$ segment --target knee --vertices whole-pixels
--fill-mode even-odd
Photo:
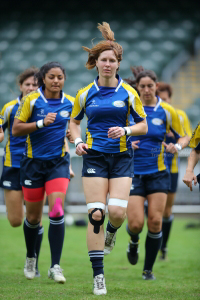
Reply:
[[[118,221],[119,221],[119,222],[124,220],[126,217],[126,208],[117,206],[108,206],[108,209],[109,215],[113,220]]]
[[[128,220],[128,227],[130,231],[134,233],[138,233],[141,232],[144,224],[144,222],[139,220]]]
[[[9,221],[11,226],[14,227],[18,227],[22,225],[22,218],[18,218],[14,217],[16,218],[8,218]]]
[[[100,221],[102,219],[102,215],[101,211],[98,210],[96,211],[92,214],[92,218],[96,221]]]
[[[153,232],[157,232],[161,230],[162,226],[162,217],[155,217],[157,216],[148,218],[148,229]]]
[[[40,214],[32,214],[28,213],[30,214],[27,213],[26,217],[29,223],[33,224],[37,224],[41,221],[41,217]]]

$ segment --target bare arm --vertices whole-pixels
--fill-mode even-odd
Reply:
[[[4,139],[4,133],[2,127],[0,127],[0,141],[1,143]]]
[[[126,134],[124,128],[128,129],[129,132],[127,134],[131,136],[145,135],[148,131],[148,126],[146,120],[147,119],[145,119],[140,122],[136,124],[129,127],[111,127],[108,131],[108,138],[110,138],[114,139],[119,138],[125,135]]]
[[[76,120],[72,118],[70,120],[70,130],[72,138],[75,142],[74,141],[76,148],[76,154],[80,156],[81,156],[88,153],[84,150],[87,149],[88,149],[88,145],[83,142],[81,138],[81,134],[80,121]]]
[[[188,164],[186,170],[186,172],[184,176],[183,181],[190,189],[191,192],[192,190],[192,183],[194,180],[194,185],[198,184],[197,183],[197,179],[194,173],[194,169],[196,165],[200,159],[200,151],[193,149],[192,150],[189,157],[188,158]]]
[[[178,151],[183,149],[187,146],[188,146],[190,139],[190,137],[186,135],[187,136],[181,137],[176,141],[179,143],[175,144],[172,143],[168,144],[166,144],[165,142],[161,143],[165,146],[166,149],[166,152],[169,152],[173,154],[178,152]]]
[[[27,123],[23,122],[20,120],[15,118],[14,121],[12,129],[12,132],[13,136],[23,136],[31,133],[37,130],[39,128],[36,126],[36,122]],[[51,124],[55,121],[57,113],[48,113],[44,120],[42,120],[44,125],[41,127],[46,126],[47,126]]]

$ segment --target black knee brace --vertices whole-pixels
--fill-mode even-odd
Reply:
[[[95,208],[92,212],[88,214],[89,219],[90,223],[94,226],[94,233],[97,234],[98,234],[100,230],[100,226],[104,223],[105,215],[103,215],[103,210],[100,208]],[[97,211],[98,209],[101,212],[102,218],[101,220],[97,221],[92,218],[93,213]]]

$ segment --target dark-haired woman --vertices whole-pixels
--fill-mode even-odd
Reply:
[[[139,234],[142,230],[144,223],[144,200],[148,199],[148,222],[147,220],[148,230],[145,247],[146,251],[144,267],[142,275],[143,279],[147,280],[151,280],[155,279],[152,271],[154,263],[162,241],[162,218],[166,202],[170,183],[169,178],[169,172],[167,171],[164,159],[164,146],[168,152],[175,153],[188,144],[188,137],[184,137],[184,133],[178,116],[174,108],[156,96],[156,90],[158,86],[156,74],[152,71],[143,69],[142,67],[132,69],[136,79],[131,83],[136,85],[137,89],[140,93],[140,97],[147,115],[148,128],[148,132],[146,136],[131,137],[134,150],[134,175],[130,192],[130,196],[127,209],[128,222],[127,231],[130,236],[130,241],[128,247],[127,254],[129,262],[134,265],[138,262],[139,241]],[[177,144],[167,144],[164,142],[166,133],[170,130],[173,132],[177,140]]]
[[[42,213],[44,193],[46,192],[49,204],[49,217],[50,221],[49,232],[49,239],[51,255],[51,266],[48,272],[49,278],[53,279],[57,282],[64,283],[66,280],[60,266],[60,260],[64,238],[64,200],[70,177],[69,170],[69,153],[65,154],[65,144],[66,128],[73,106],[74,98],[62,92],[66,75],[64,68],[58,62],[50,62],[41,67],[39,72],[35,75],[38,81],[39,89],[23,98],[20,106],[16,114],[13,129],[13,136],[27,135],[26,146],[26,152],[21,161],[21,169],[20,178],[26,204],[26,219],[24,223],[24,230],[27,252],[27,257],[24,272],[26,279],[33,279],[35,270],[35,249],[37,236]]]
[[[94,282],[93,294],[100,295],[107,293],[104,276],[103,263],[104,253],[108,255],[114,246],[117,230],[122,224],[125,219],[132,174],[132,152],[131,145],[127,143],[127,136],[132,135],[146,134],[147,128],[145,116],[143,109],[142,104],[136,91],[124,82],[117,74],[122,56],[123,49],[118,43],[114,42],[114,34],[111,30],[109,24],[104,22],[103,25],[99,24],[98,28],[102,33],[104,40],[100,42],[91,49],[83,47],[89,54],[86,66],[88,70],[97,67],[98,77],[86,87],[79,90],[77,94],[70,124],[71,135],[75,141],[76,152],[79,156],[83,156],[83,168],[82,173],[84,190],[89,216],[87,242],[90,260],[92,263]],[[80,137],[80,123],[84,116],[84,112],[88,120],[86,134],[88,138],[85,144]],[[109,192],[109,198],[108,203],[109,221],[106,230],[106,236],[104,242],[103,221],[104,223],[106,199]],[[129,119],[130,113],[135,119],[136,125],[129,127]]]
[[[3,169],[0,184],[4,190],[4,194],[8,219],[12,227],[17,227],[21,225],[23,220],[24,214],[24,200],[23,196],[22,187],[20,183],[20,161],[23,155],[25,148],[26,134],[25,136],[15,137],[12,134],[12,128],[15,114],[18,108],[23,97],[30,93],[34,91],[38,88],[37,82],[34,76],[38,71],[38,68],[32,67],[25,70],[18,76],[17,81],[19,88],[21,93],[18,98],[7,103],[3,108],[1,114],[4,120],[2,125],[4,132],[7,128],[8,138],[5,149],[4,153],[3,162]],[[39,276],[38,265],[38,259],[44,230],[42,224],[40,224],[37,241],[36,248],[36,255],[37,259],[36,264],[37,267],[35,277]]]

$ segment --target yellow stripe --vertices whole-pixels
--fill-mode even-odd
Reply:
[[[86,134],[87,138],[86,142],[88,146],[89,149],[93,148],[92,147],[93,139],[91,134],[88,130],[88,128],[86,128]]]
[[[12,165],[12,161],[10,147],[10,115],[12,110],[10,110],[8,114],[7,120],[8,122],[8,140],[6,146],[6,152],[4,165],[8,167],[11,167]]]
[[[62,152],[61,157],[65,156],[66,149],[65,142],[62,148]]]
[[[32,147],[30,137],[30,135],[27,136],[27,141],[26,141],[28,145],[27,154],[27,155],[29,158],[33,158],[32,151]]]
[[[164,147],[162,143],[161,145],[161,151],[158,157],[158,170],[161,171],[166,169],[166,167],[164,163]]]
[[[127,149],[126,145],[127,147],[126,140],[126,134],[124,137],[123,135],[120,139],[120,152],[123,152],[127,150]]]
[[[76,118],[80,113],[84,107],[85,106],[86,98],[88,94],[89,90],[94,84],[95,83],[90,83],[88,86],[83,88],[78,91],[75,99],[74,105],[71,116],[72,118]],[[84,95],[84,99],[83,97]]]
[[[175,153],[173,158],[172,161],[170,172],[173,173],[178,173],[178,153]]]

